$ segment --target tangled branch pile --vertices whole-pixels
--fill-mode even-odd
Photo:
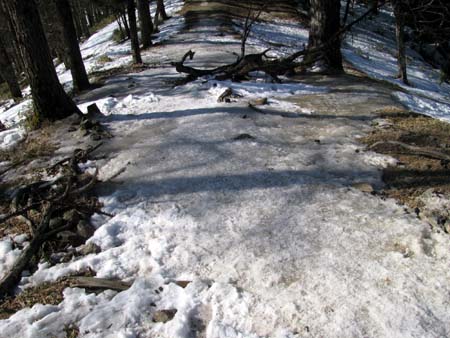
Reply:
[[[41,258],[47,258],[51,255],[82,244],[92,235],[95,229],[89,223],[89,218],[95,212],[101,212],[99,202],[90,192],[97,182],[97,171],[93,174],[84,173],[80,168],[79,164],[87,161],[91,153],[99,147],[102,143],[86,150],[76,149],[71,157],[65,158],[47,169],[47,173],[57,177],[50,181],[39,181],[20,187],[15,190],[8,214],[0,216],[0,224],[6,224],[12,220],[16,220],[27,224],[29,234],[31,238],[12,268],[0,281],[0,299],[13,293],[15,288],[21,277],[24,270],[34,268]]]

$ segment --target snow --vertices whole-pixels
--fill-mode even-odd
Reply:
[[[14,242],[11,238],[7,237],[0,240],[0,279],[7,273],[10,267],[14,264],[15,260],[19,257],[21,250],[14,247]]]
[[[396,48],[394,26],[394,19],[391,11],[387,9],[381,11],[379,15],[372,19],[365,20],[354,28],[345,41],[342,51],[344,56],[355,68],[364,72],[373,78],[390,82],[403,90],[393,93],[404,105],[412,111],[450,122],[450,84],[440,82],[440,71],[427,64],[419,54],[411,49],[407,49],[407,63],[408,79],[411,86],[406,85],[396,78],[398,71],[396,55]],[[355,7],[354,19],[367,9],[363,7]]]
[[[56,306],[38,305],[20,311],[0,323],[0,331],[7,337],[65,337],[64,327],[76,324],[82,337],[185,337],[232,338],[267,337],[288,338],[308,336],[343,337],[377,336],[400,337],[434,337],[450,335],[448,235],[435,232],[393,200],[361,192],[353,187],[355,183],[369,183],[377,189],[382,186],[380,170],[396,161],[390,157],[363,150],[356,139],[370,131],[372,120],[367,118],[375,109],[396,103],[382,89],[361,84],[358,90],[345,96],[338,82],[332,87],[298,82],[268,83],[262,74],[254,74],[251,82],[239,83],[202,79],[178,86],[172,85],[180,76],[166,63],[179,59],[189,48],[198,52],[192,64],[213,65],[235,57],[228,50],[240,47],[231,37],[213,35],[200,29],[180,30],[182,19],[176,16],[161,28],[168,37],[167,44],[144,52],[145,61],[161,65],[138,73],[113,76],[103,86],[77,98],[80,108],[86,111],[88,104],[97,103],[104,116],[102,121],[116,136],[102,149],[111,156],[82,166],[84,171],[99,165],[99,179],[105,180],[124,170],[100,196],[106,212],[114,217],[94,215],[93,222],[97,229],[89,241],[98,245],[102,251],[53,266],[42,262],[34,274],[22,278],[20,288],[26,288],[91,268],[100,278],[113,278],[132,282],[131,288],[120,293],[109,291],[91,295],[82,289],[66,288],[63,303]],[[284,44],[283,55],[306,39],[305,30],[281,19],[277,24],[262,23],[254,26],[262,40],[253,35],[250,41],[254,50],[264,50],[269,42]],[[128,44],[114,45],[109,42],[114,23],[92,37],[84,46],[84,53],[93,59],[111,51],[114,66],[128,62]],[[16,258],[10,239],[0,241],[2,269]],[[157,310],[177,309],[174,318],[166,323],[154,323],[152,319]],[[227,87],[240,96],[228,103],[218,103],[217,98]],[[438,86],[429,90],[421,89],[427,100],[445,100]],[[268,103],[257,112],[248,108],[248,101],[268,97]],[[356,51],[347,45],[348,58],[356,57]],[[182,1],[172,1],[169,8],[178,9]],[[417,96],[417,91],[403,92],[396,94],[402,100],[401,94]],[[186,288],[177,285],[176,281],[190,281]],[[360,63],[368,70],[375,69],[373,64]],[[252,135],[252,139],[237,139],[242,134]],[[391,76],[387,70],[382,78]]]

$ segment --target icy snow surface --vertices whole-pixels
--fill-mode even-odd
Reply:
[[[21,289],[89,268],[100,277],[134,281],[131,289],[119,293],[108,291],[98,294],[87,294],[83,289],[65,289],[63,302],[57,306],[39,305],[23,310],[0,322],[0,333],[6,337],[65,337],[64,327],[75,324],[79,329],[81,337],[206,337],[211,338],[290,337],[444,337],[450,335],[450,283],[448,236],[430,232],[428,227],[393,201],[360,192],[351,185],[367,182],[378,188],[381,184],[380,169],[393,162],[392,158],[365,151],[355,139],[370,131],[373,111],[396,104],[387,88],[370,81],[319,81],[315,84],[296,82],[277,84],[265,83],[259,73],[250,84],[201,80],[173,87],[180,76],[168,64],[190,49],[198,52],[192,64],[213,66],[235,58],[229,50],[239,51],[239,42],[208,27],[195,26],[171,36],[164,45],[144,52],[145,62],[160,62],[161,66],[138,73],[114,76],[103,86],[79,98],[80,108],[96,101],[105,116],[103,120],[116,136],[101,150],[111,154],[107,159],[98,161],[101,179],[106,179],[125,169],[101,194],[106,212],[114,214],[112,218],[96,215],[93,220],[98,229],[89,241],[101,246],[101,252],[51,267],[44,262],[32,276],[22,278]],[[267,41],[285,43],[306,38],[304,29],[296,29],[291,22],[280,20],[275,24],[265,23],[254,27],[263,36],[259,42],[253,35],[251,48],[261,50],[267,47]],[[100,43],[86,42],[94,54],[107,52],[112,25],[90,38]],[[151,321],[156,310],[177,309],[174,319],[164,324]],[[229,86],[241,96],[228,103],[217,103],[217,97]],[[269,103],[258,112],[248,108],[247,101],[266,96]],[[180,18],[176,16],[165,25],[179,31]],[[12,252],[8,242],[0,242],[1,248],[8,256]],[[128,54],[116,58],[115,63],[127,62]],[[175,281],[191,281],[185,289]],[[177,8],[182,1],[174,1],[168,9]]]

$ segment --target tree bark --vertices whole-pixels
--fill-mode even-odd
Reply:
[[[325,47],[322,55],[325,68],[336,71],[343,71],[341,49],[341,40],[339,36],[336,37],[336,33],[340,30],[340,0],[311,0],[311,6],[310,10],[311,16],[310,32],[308,45],[308,49],[313,49],[321,46]]]
[[[131,33],[127,18],[126,14],[127,13],[123,12],[121,14],[122,21],[124,25],[125,30],[127,38],[130,39],[131,37]]]
[[[167,15],[165,7],[164,0],[157,0],[157,9],[156,11],[162,20],[168,20],[170,17]]]
[[[409,85],[407,74],[406,55],[406,51],[404,39],[405,17],[405,12],[401,4],[401,0],[393,0],[392,3],[394,9],[394,13],[396,24],[396,32],[397,50],[398,74],[397,76],[404,84]]]
[[[69,1],[67,0],[55,0],[56,7],[62,28],[64,40],[65,53],[69,60],[69,65],[73,80],[73,84],[76,91],[80,91],[89,89],[90,85],[80,50],[75,27]]]
[[[153,32],[153,25],[150,12],[149,5],[149,0],[138,0],[137,2],[139,19],[141,31],[141,40],[144,49],[152,45],[151,36]]]
[[[22,96],[21,88],[20,88],[14,68],[6,49],[0,37],[0,75],[6,82],[13,98],[21,98]]]
[[[25,69],[31,89],[35,112],[40,121],[46,119],[55,120],[69,116],[75,113],[82,115],[80,111],[76,105],[66,93],[59,82],[53,63],[38,10],[35,0],[3,0],[12,21],[25,65]]]
[[[129,25],[131,38],[131,44],[134,64],[141,64],[142,60],[140,51],[138,35],[137,28],[136,14],[135,11],[136,9],[134,0],[128,0],[127,3],[127,8]]]
[[[156,10],[154,19],[155,27],[155,31],[158,31],[159,24],[165,20],[166,20],[170,18],[167,14],[165,8],[164,0],[156,0]]]

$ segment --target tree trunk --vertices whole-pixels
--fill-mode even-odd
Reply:
[[[396,24],[396,34],[397,48],[398,74],[397,76],[404,84],[409,85],[407,74],[406,55],[406,51],[404,39],[405,18],[404,11],[399,0],[396,0],[391,2],[394,9],[394,13]]]
[[[377,15],[379,11],[378,10],[379,0],[369,0],[369,7],[373,9],[374,16],[375,15]]]
[[[141,37],[143,48],[146,48],[152,45],[151,36],[153,29],[153,25],[150,13],[149,4],[149,0],[138,0],[137,2],[139,19],[141,31]]]
[[[166,12],[165,9],[164,0],[156,0],[156,10],[154,20],[155,27],[154,29],[155,31],[159,31],[158,26],[159,28],[159,24],[165,20],[169,19],[169,17]]]
[[[61,22],[64,40],[65,52],[69,60],[69,65],[73,80],[73,84],[76,91],[82,91],[90,88],[90,85],[83,61],[78,42],[71,9],[70,4],[68,0],[55,0],[58,15]]]
[[[311,49],[319,47],[325,47],[322,55],[325,68],[336,71],[343,71],[341,49],[340,51],[341,41],[339,36],[335,35],[340,29],[340,0],[311,0],[311,9],[310,7],[311,17],[310,32],[308,45],[308,49]]]
[[[165,8],[164,0],[157,0],[157,9],[156,11],[161,19],[164,21],[164,20],[168,20],[170,18],[167,14]]]
[[[2,41],[0,41],[0,75],[6,82],[13,98],[21,98],[22,96],[21,89],[18,82],[14,67],[6,50]]]
[[[131,38],[131,44],[134,64],[141,64],[142,60],[140,52],[139,42],[137,28],[136,14],[135,11],[136,9],[134,0],[128,0],[127,3],[127,8],[129,25]]]
[[[79,3],[77,3],[77,9],[79,13],[78,17],[79,17],[81,29],[85,38],[89,38],[91,34],[89,28],[85,10],[81,4]]]
[[[124,12],[122,13],[121,14],[122,22],[123,22],[127,38],[130,39],[131,37],[131,33],[127,18],[126,13]]]
[[[25,65],[25,69],[31,89],[35,112],[39,120],[47,119],[54,120],[66,117],[75,113],[81,115],[80,111],[76,105],[66,93],[59,82],[50,54],[43,27],[35,0],[3,0],[12,21]]]

